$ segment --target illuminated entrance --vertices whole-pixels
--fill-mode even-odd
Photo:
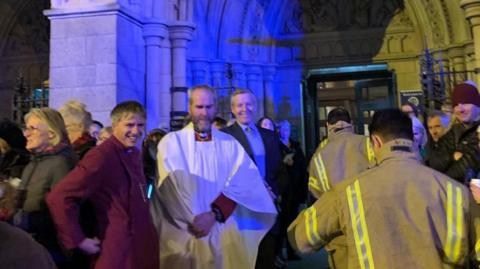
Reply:
[[[355,130],[355,132],[362,134],[368,134],[368,129],[364,128],[369,124],[373,111],[386,108],[396,107],[396,102],[397,98],[396,87],[395,74],[393,70],[388,70],[386,64],[376,64],[372,65],[353,66],[330,68],[326,68],[310,70],[306,78],[304,96],[304,108],[306,151],[308,156],[311,156],[319,142],[327,136],[326,120],[328,112],[337,107],[343,107],[350,112]]]

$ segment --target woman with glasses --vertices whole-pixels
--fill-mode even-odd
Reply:
[[[24,131],[24,135],[27,141],[26,148],[32,155],[31,161],[27,165],[22,173],[18,196],[18,211],[15,217],[15,224],[29,233],[50,252],[60,268],[62,268],[62,263],[66,262],[57,241],[55,228],[45,201],[46,194],[73,168],[77,160],[76,156],[72,149],[68,139],[63,119],[59,112],[49,108],[33,108],[25,117],[26,127]]]

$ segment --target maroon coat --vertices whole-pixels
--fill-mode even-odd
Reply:
[[[101,251],[96,259],[94,268],[99,269],[159,269],[158,238],[149,213],[149,204],[146,198],[145,189],[146,184],[139,152],[136,148],[127,149],[113,136],[102,144],[90,150],[74,169],[53,189],[47,197],[47,202],[57,228],[59,237],[67,249],[76,248],[85,237],[78,222],[79,206],[82,200],[88,198],[94,206],[98,223],[97,227],[98,237],[101,241]]]

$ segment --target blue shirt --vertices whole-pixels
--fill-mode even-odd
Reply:
[[[249,126],[238,123],[247,138],[248,141],[253,153],[255,162],[263,180],[265,180],[266,172],[266,161],[265,150],[262,138],[257,127],[253,124]],[[248,132],[247,129],[251,129]]]

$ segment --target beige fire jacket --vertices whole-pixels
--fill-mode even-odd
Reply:
[[[360,135],[354,134],[350,126],[337,132],[329,132],[328,140],[324,140],[317,149],[312,158],[309,165],[309,191],[317,198],[344,179],[349,178],[367,169],[371,165],[375,164],[374,154],[368,137]]]
[[[379,165],[347,180],[343,181],[324,194],[309,208],[303,211],[290,226],[288,232],[291,245],[301,252],[312,252],[327,244],[339,235],[345,235],[347,252],[344,258],[348,263],[347,268],[450,268],[463,267],[469,254],[473,253],[474,246],[477,241],[477,229],[473,223],[478,221],[478,217],[470,214],[471,197],[467,188],[447,176],[420,164],[411,151],[411,141],[401,139],[392,141],[384,145],[378,159]]]

